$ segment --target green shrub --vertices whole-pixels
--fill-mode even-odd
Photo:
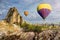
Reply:
[[[25,31],[29,31],[40,32],[41,30],[41,26],[37,26],[30,24],[28,24],[25,22],[21,25],[22,29],[23,27]]]

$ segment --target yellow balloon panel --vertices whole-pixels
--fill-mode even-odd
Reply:
[[[37,8],[37,10],[39,10],[43,8],[48,8],[46,9],[52,10],[51,6],[49,5],[51,4],[39,4]]]

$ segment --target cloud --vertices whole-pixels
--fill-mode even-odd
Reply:
[[[31,1],[27,0],[24,0],[22,1],[31,3],[39,1],[40,0],[29,0]]]

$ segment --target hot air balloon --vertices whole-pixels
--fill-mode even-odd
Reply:
[[[37,11],[40,16],[44,19],[49,15],[52,9],[53,8],[49,5],[51,4],[39,4],[37,7]]]
[[[29,12],[28,11],[24,11],[24,15],[27,16]]]

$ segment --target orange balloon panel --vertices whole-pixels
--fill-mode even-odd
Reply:
[[[24,11],[24,15],[27,16],[29,12],[28,11]]]

